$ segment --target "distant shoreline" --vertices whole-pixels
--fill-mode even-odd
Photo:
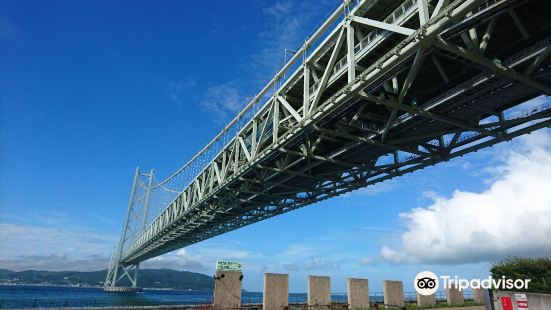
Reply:
[[[47,284],[42,284],[38,283],[28,284],[18,284],[4,283],[0,283],[0,286],[12,286],[23,287],[27,286],[38,287],[59,287],[66,288],[89,289],[102,289],[104,286],[77,286],[69,285]],[[214,290],[195,290],[189,289],[163,288],[142,288],[142,290],[155,291],[174,291],[179,292],[177,291],[186,292],[201,292],[210,293]],[[242,290],[243,292],[247,292],[246,290]]]
[[[43,286],[93,288],[103,288],[104,283],[108,270],[91,271],[39,271],[35,270],[15,271],[4,269],[0,269],[0,285],[26,285]],[[141,269],[139,286],[151,290],[167,290],[190,291],[212,291],[214,287],[214,277],[199,273],[167,269]],[[123,281],[117,286],[131,286],[129,281]]]

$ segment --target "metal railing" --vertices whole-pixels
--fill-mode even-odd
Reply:
[[[94,307],[119,307],[172,305],[187,306],[193,306],[208,305],[212,304],[213,297],[211,292],[204,292],[193,296],[182,294],[169,295],[156,299],[144,297],[134,298],[127,298],[81,299],[77,298],[57,299],[53,299],[44,298],[40,299],[8,298],[0,299],[0,309],[27,309],[50,308],[71,308]],[[241,301],[242,305],[260,305],[263,301],[263,293],[258,292],[244,292],[241,297]],[[306,293],[289,293],[289,305],[300,306],[307,303],[308,297]],[[333,293],[331,296],[332,305],[348,305],[348,295],[345,293]],[[371,303],[384,304],[384,299],[383,292],[370,292],[369,296]],[[416,303],[416,292],[404,292],[404,299],[406,303]],[[443,290],[436,292],[436,299],[438,303],[446,303],[446,294]],[[473,291],[463,291],[464,297],[466,301],[473,301]]]
[[[355,57],[361,53],[364,53],[376,46],[380,42],[391,34],[385,30],[377,29],[368,33],[359,43],[355,45],[354,50]],[[416,0],[407,0],[402,4],[383,20],[384,23],[391,24],[401,24],[414,12],[417,7],[417,3]],[[347,56],[343,56],[334,66],[332,74],[329,80],[340,73],[341,69],[346,67],[348,63]],[[310,94],[314,93],[319,83],[319,81],[313,84],[310,88]]]

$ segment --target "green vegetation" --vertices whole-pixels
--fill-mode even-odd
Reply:
[[[414,303],[409,304],[408,303],[404,309],[411,310],[432,309],[446,308],[455,307],[466,307],[479,306],[484,305],[479,303],[475,303],[472,301],[464,301],[466,302],[462,305],[449,305],[446,303],[437,303],[436,305],[432,306],[427,306],[421,307]],[[392,307],[379,306],[377,307],[372,307],[368,309],[355,309],[358,310],[396,310],[400,308]]]
[[[438,303],[434,306],[430,306],[420,307],[415,304],[410,304],[407,309],[409,310],[428,309],[447,308],[452,307],[467,307],[478,306],[483,305],[483,304],[472,302],[474,301],[464,301],[466,302],[462,305],[449,305],[446,303]]]
[[[106,277],[107,270],[88,272],[62,271],[36,271],[32,270],[17,272],[0,268],[0,283],[21,284],[67,285],[96,286],[102,285]],[[213,290],[214,281],[212,277],[203,274],[191,272],[166,269],[145,269],[140,270],[139,281],[140,286],[146,288],[166,288],[200,290]],[[129,286],[130,283],[121,282],[119,286]]]
[[[490,271],[495,279],[503,277],[515,279],[530,279],[527,291],[526,292],[551,294],[551,258],[547,257],[537,258],[530,258],[510,257],[492,265]]]

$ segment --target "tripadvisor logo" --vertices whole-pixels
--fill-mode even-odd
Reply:
[[[414,286],[417,293],[427,296],[433,294],[438,290],[439,284],[439,278],[442,280],[442,285],[444,289],[456,288],[460,291],[467,289],[491,289],[493,288],[505,290],[512,290],[510,289],[523,290],[528,289],[528,284],[532,279],[514,279],[503,277],[495,279],[490,276],[484,279],[475,279],[469,280],[460,278],[456,275],[453,279],[449,276],[442,275],[439,277],[432,272],[428,271],[418,273],[414,280]]]
[[[422,295],[428,296],[434,294],[438,289],[439,285],[439,281],[437,275],[429,271],[425,271],[418,273],[414,280],[414,285],[416,292]]]

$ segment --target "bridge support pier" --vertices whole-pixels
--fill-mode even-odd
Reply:
[[[427,295],[422,295],[418,293],[417,293],[416,297],[417,301],[417,305],[420,307],[430,307],[436,305],[436,298],[435,294]]]
[[[288,281],[289,275],[287,274],[265,273],[264,278],[263,303],[263,310],[277,310],[287,308],[289,300],[288,285]]]
[[[475,288],[471,291],[473,291],[473,299],[474,303],[484,304],[484,289],[480,288]]]
[[[241,271],[235,271],[217,270],[215,276],[215,284],[213,300],[213,310],[228,309],[237,309],[241,307],[241,296],[242,280],[243,276]]]
[[[308,306],[327,306],[331,305],[331,296],[330,281],[330,277],[326,276],[308,276]]]
[[[459,290],[458,286],[453,285],[449,288],[446,288],[446,293],[447,301],[448,305],[452,305],[456,306],[463,305],[464,303],[464,297],[463,292]]]
[[[399,307],[405,306],[404,298],[403,283],[402,281],[397,281],[385,280],[383,286],[383,294],[384,302],[385,306],[388,305]]]
[[[370,307],[369,296],[369,292],[368,279],[364,279],[348,278],[347,282],[347,286],[348,300],[349,308],[353,310],[356,309],[367,309]]]

